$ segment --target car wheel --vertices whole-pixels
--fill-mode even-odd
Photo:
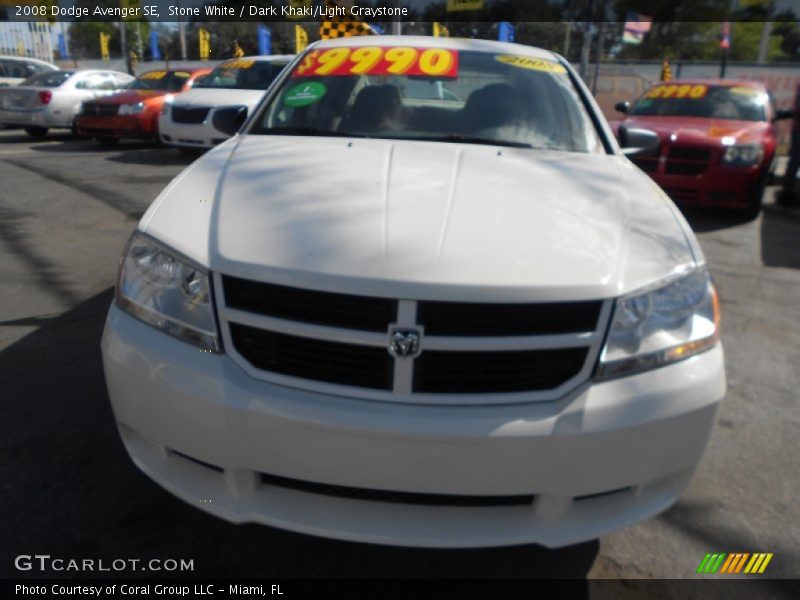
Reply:
[[[70,132],[73,137],[81,139],[85,139],[88,137],[86,136],[81,134],[78,129],[77,124],[74,120],[70,127]]]
[[[748,198],[748,203],[744,211],[744,215],[750,220],[755,219],[759,214],[761,210],[763,202],[763,198],[769,176],[769,169],[765,169],[764,173],[760,178],[758,182]]]
[[[25,127],[24,130],[29,136],[36,138],[41,138],[45,136],[48,132],[48,128],[38,127]]]
[[[108,136],[102,136],[94,138],[96,141],[105,146],[111,146],[117,144],[120,140],[120,138]]]

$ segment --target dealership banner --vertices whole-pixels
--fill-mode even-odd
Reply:
[[[166,22],[241,21],[260,22],[319,22],[339,18],[346,18],[369,22],[439,22],[445,24],[453,22],[573,22],[590,14],[590,0],[578,0],[570,3],[544,2],[540,0],[385,0],[198,0],[191,2],[182,0],[82,0],[0,0],[0,21],[44,21],[48,22],[144,20]],[[734,21],[750,17],[749,8],[743,5],[731,14],[729,0],[708,0],[702,4],[691,0],[676,0],[672,4],[680,8],[681,21]],[[659,13],[658,0],[640,0],[637,4],[637,13],[650,15]],[[629,39],[635,39],[641,34],[638,30],[629,32]],[[646,22],[642,20],[627,19],[628,24]],[[625,14],[617,14],[619,22],[625,22]]]

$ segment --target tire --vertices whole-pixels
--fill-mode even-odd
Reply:
[[[74,120],[70,127],[70,132],[73,137],[79,139],[87,139],[87,136],[80,134],[78,130],[77,124]]]
[[[121,140],[117,137],[107,136],[100,136],[95,138],[96,141],[105,146],[112,146],[116,144]]]
[[[24,130],[29,136],[36,138],[41,138],[45,137],[48,131],[48,128],[38,127],[25,127]]]
[[[767,182],[769,178],[769,169],[766,169],[748,198],[748,203],[742,214],[749,220],[753,220],[758,217],[762,207],[764,194],[766,189]]]

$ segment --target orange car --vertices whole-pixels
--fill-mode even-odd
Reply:
[[[155,70],[143,73],[130,83],[123,92],[85,102],[77,119],[77,130],[79,134],[106,143],[114,143],[123,138],[158,140],[158,117],[167,98],[189,90],[197,80],[212,70],[207,68],[194,69]]]

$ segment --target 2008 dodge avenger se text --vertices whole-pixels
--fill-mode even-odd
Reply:
[[[256,522],[320,536],[397,545],[443,547],[495,546],[534,542],[555,547],[588,540],[652,516],[671,505],[688,483],[708,442],[726,386],[717,299],[699,244],[673,203],[622,151],[584,86],[563,58],[540,49],[479,40],[380,37],[344,39],[313,44],[287,68],[235,136],[187,168],[152,204],[126,246],[102,344],[108,390],[123,442],[135,464],[174,495],[231,522]],[[215,127],[236,131],[244,113],[234,108],[217,111]],[[639,150],[659,144],[656,133],[632,129],[625,136]]]

